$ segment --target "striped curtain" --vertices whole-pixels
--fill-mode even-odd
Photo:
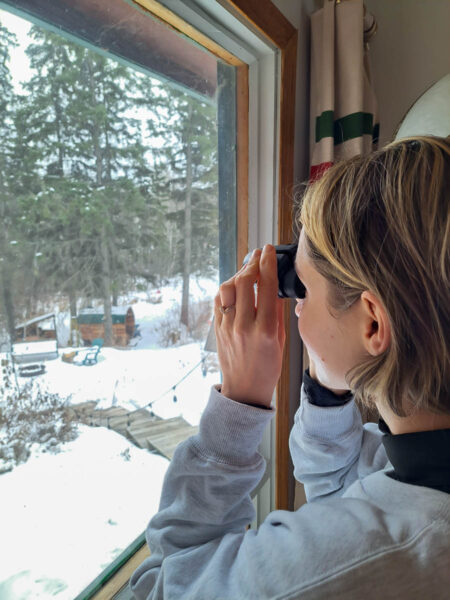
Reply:
[[[311,99],[310,112],[311,116],[310,131],[310,180],[314,181],[335,162],[360,154],[367,154],[377,147],[379,129],[376,98],[371,83],[367,41],[376,30],[376,23],[372,15],[366,13],[362,0],[324,0],[323,8],[311,15]]]

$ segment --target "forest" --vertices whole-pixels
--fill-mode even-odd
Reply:
[[[16,324],[52,307],[56,302],[70,310],[71,317],[97,299],[103,306],[105,322],[105,346],[112,343],[112,308],[125,291],[156,286],[173,276],[183,278],[180,322],[189,325],[189,281],[192,274],[210,275],[218,269],[217,111],[213,102],[202,100],[103,55],[34,25],[30,29],[27,50],[32,76],[22,83],[22,91],[18,92],[11,78],[11,50],[17,43],[15,36],[0,22],[0,330],[13,340]]]

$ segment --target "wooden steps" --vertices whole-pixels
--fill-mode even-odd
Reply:
[[[115,431],[130,440],[139,447],[162,455],[170,460],[178,444],[198,432],[198,427],[193,427],[181,417],[165,419],[155,416],[145,409],[140,409],[130,412],[120,406],[115,406],[105,409],[95,409],[97,402],[92,401],[70,406],[68,410],[79,417],[89,425],[106,427]]]
[[[130,437],[138,446],[154,451],[156,451],[170,459],[172,458],[175,447],[182,441],[197,432],[197,428],[192,426],[181,417],[175,417],[170,419],[148,422],[137,421],[127,428],[127,432]]]
[[[166,432],[187,425],[187,423],[181,416],[169,419],[153,421],[137,421],[128,428],[129,435],[140,437],[148,435],[157,435],[162,432]]]
[[[114,430],[123,435],[125,434],[126,428],[130,422],[132,415],[129,415],[127,411],[121,407],[112,407],[108,409],[95,411],[92,417],[92,424],[98,426],[103,426]]]
[[[199,427],[193,427],[188,424],[188,426],[175,430],[169,435],[162,434],[158,436],[151,437],[148,440],[149,448],[157,451],[162,455],[170,459],[172,459],[176,447],[187,438],[197,433]]]
[[[86,401],[86,402],[70,405],[69,404],[68,409],[72,409],[78,413],[88,413],[92,412],[97,404],[97,402],[95,401]]]
[[[95,406],[97,405],[97,401],[88,401],[82,403],[67,405],[65,408],[66,413],[68,414],[70,418],[76,418],[84,423],[89,423],[89,420],[92,414],[95,410]]]

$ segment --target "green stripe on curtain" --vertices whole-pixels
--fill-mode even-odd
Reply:
[[[375,131],[376,127],[373,124],[373,115],[370,113],[359,112],[351,114],[334,121],[334,111],[324,111],[320,116],[316,118],[316,134],[315,141],[318,142],[323,138],[328,137],[334,137],[334,146],[351,139],[359,137],[366,134],[378,137]]]
[[[379,123],[374,125],[372,137],[373,137],[372,143],[374,144],[378,144],[380,131],[380,125]]]

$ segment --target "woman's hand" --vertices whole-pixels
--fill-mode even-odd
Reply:
[[[221,285],[215,299],[215,330],[219,360],[223,375],[223,381],[221,393],[231,399],[244,403],[269,407],[274,389],[281,372],[282,359],[285,337],[282,300],[277,296],[278,284],[276,251],[272,245],[266,245],[262,252],[256,249],[247,265],[229,280]],[[258,283],[257,304],[255,300],[254,282]],[[221,307],[233,307],[223,315]]]

